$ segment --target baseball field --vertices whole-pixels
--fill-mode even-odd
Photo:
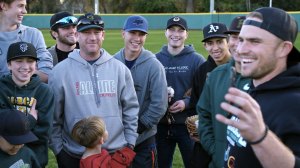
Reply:
[[[121,30],[106,30],[105,33],[105,38],[103,46],[111,55],[115,54],[119,49],[123,47],[124,44],[121,35]],[[166,39],[164,34],[164,30],[150,30],[145,44],[145,48],[155,53],[159,52],[162,46],[166,44]],[[207,53],[205,50],[201,41],[203,37],[202,31],[198,30],[190,30],[189,33],[188,39],[185,44],[192,44],[196,50],[198,52],[204,56],[207,57]],[[173,167],[176,168],[180,168],[184,167],[181,158],[180,154],[177,148],[175,155],[173,163]],[[50,35],[49,30],[41,30],[44,36],[46,43],[47,46],[49,47],[55,44],[55,42]],[[48,168],[55,168],[57,167],[55,158],[54,157],[51,151],[49,149],[49,161]],[[298,35],[295,45],[300,51],[300,35]]]

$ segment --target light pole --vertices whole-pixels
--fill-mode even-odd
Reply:
[[[99,0],[95,0],[94,2],[95,2],[94,6],[95,10],[95,14],[99,14]]]

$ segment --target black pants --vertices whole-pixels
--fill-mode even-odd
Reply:
[[[56,156],[57,163],[59,168],[79,168],[80,166],[80,158],[77,158],[73,157],[63,150],[60,150],[62,151],[58,154]]]
[[[211,160],[211,158],[208,154],[203,148],[201,144],[202,143],[196,142],[195,142],[193,150],[193,153],[191,159],[191,168],[208,168],[209,164]]]

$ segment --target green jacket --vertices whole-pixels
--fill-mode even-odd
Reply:
[[[208,75],[204,86],[203,91],[197,104],[196,109],[199,116],[199,125],[198,129],[200,140],[204,149],[212,156],[212,160],[209,167],[218,168],[223,167],[224,161],[224,154],[227,142],[226,137],[226,132],[227,126],[215,120],[215,114],[222,114],[226,116],[228,113],[221,109],[220,105],[224,100],[224,96],[227,92],[229,87],[231,84],[231,67],[234,66],[234,60],[232,59],[229,63],[219,66],[212,71]],[[236,78],[236,87],[242,90],[247,91],[250,87],[250,80],[246,78],[241,77],[241,75],[237,73]]]
[[[29,113],[34,99],[36,99],[36,109],[38,112],[38,118],[36,121],[30,114],[29,121],[30,119],[31,131],[40,139],[37,141],[26,144],[38,157],[41,166],[44,167],[48,164],[48,146],[49,136],[52,125],[54,109],[54,95],[52,91],[48,85],[42,82],[37,75],[33,75],[30,81],[27,85],[20,87],[17,86],[12,79],[12,75],[4,75],[0,80],[0,86],[1,90],[0,95],[0,109],[9,108],[14,108],[19,110],[25,113]]]
[[[26,146],[24,146],[14,155],[10,155],[0,150],[0,167],[3,168],[41,168],[38,158],[33,151]]]

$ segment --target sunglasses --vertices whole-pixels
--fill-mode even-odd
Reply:
[[[55,22],[51,27],[51,28],[59,24],[63,24],[61,25],[66,24],[76,24],[78,19],[76,17],[72,16],[68,16],[66,17],[65,17]]]
[[[98,25],[103,28],[104,28],[104,24],[103,20],[99,19],[92,19],[94,18],[90,19],[88,18],[84,18],[82,19],[78,22],[77,26],[84,25]]]

